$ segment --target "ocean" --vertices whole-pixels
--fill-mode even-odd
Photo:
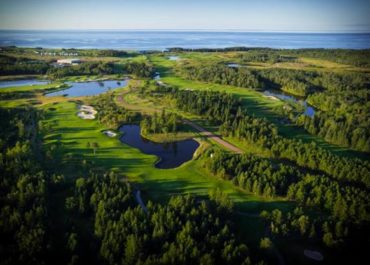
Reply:
[[[51,48],[117,49],[138,50],[162,50],[172,47],[195,48],[220,48],[240,46],[251,47],[262,47],[288,49],[311,48],[330,48],[353,49],[363,49],[370,48],[370,33],[343,34],[335,33],[287,33],[231,32],[187,31],[123,31],[119,30],[59,31],[14,30],[0,30],[0,46],[38,47]]]

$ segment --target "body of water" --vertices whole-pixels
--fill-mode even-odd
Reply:
[[[50,82],[48,81],[44,81],[33,79],[25,79],[23,80],[18,80],[4,81],[0,81],[0,88],[9,87],[30,86],[28,85],[42,85],[47,84]]]
[[[178,56],[169,56],[168,59],[172,61],[177,61],[181,58]]]
[[[313,117],[315,113],[315,109],[307,103],[305,99],[301,98],[291,95],[285,93],[280,91],[274,90],[268,90],[264,91],[264,94],[268,96],[273,96],[282,100],[287,101],[294,101],[294,102],[302,104],[304,106],[304,110],[303,114],[309,117]]]
[[[114,89],[119,87],[123,87],[127,85],[127,80],[106,80],[104,81],[100,81],[78,82],[66,82],[70,87],[65,89],[50,93],[46,94],[46,96],[61,96],[65,95],[68,97],[72,97],[91,96],[100,94],[110,90],[110,89]]]
[[[237,68],[244,67],[242,65],[235,63],[228,63],[227,66],[231,68]]]
[[[245,32],[217,32],[195,31],[124,31],[118,30],[62,31],[12,30],[0,30],[0,46],[40,47],[49,48],[88,48],[111,49],[154,50],[162,50],[171,47],[196,48],[219,48],[240,46],[253,47],[288,48],[296,49],[301,48],[338,48],[359,49],[370,48],[370,34],[308,33],[279,33]]]
[[[177,167],[186,162],[192,159],[194,153],[199,146],[198,142],[192,139],[168,143],[156,143],[142,137],[140,133],[140,126],[136,125],[123,125],[119,130],[125,134],[119,139],[124,143],[133,147],[137,148],[141,151],[146,154],[156,155],[159,159],[159,160],[154,167],[165,169],[173,168]]]

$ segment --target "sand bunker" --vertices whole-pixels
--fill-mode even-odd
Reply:
[[[268,95],[264,95],[264,97],[274,100],[280,100],[274,96]]]
[[[79,105],[79,113],[78,111],[77,116],[83,119],[95,119],[95,114],[96,116],[97,112],[92,106],[85,105],[81,105],[80,107]]]
[[[317,261],[321,261],[323,260],[323,256],[320,252],[316,251],[306,250],[308,249],[304,250],[304,255],[309,258]]]
[[[102,132],[109,137],[115,137],[117,134],[115,132],[108,130]]]

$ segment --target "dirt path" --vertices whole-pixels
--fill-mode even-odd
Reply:
[[[186,124],[199,131],[201,135],[206,136],[206,137],[211,139],[223,146],[227,149],[231,151],[239,154],[243,153],[243,151],[237,147],[224,140],[218,136],[198,125],[188,120],[183,120],[184,124]]]

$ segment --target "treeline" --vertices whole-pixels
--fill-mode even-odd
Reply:
[[[123,65],[123,71],[126,73],[135,75],[137,77],[145,78],[149,78],[153,76],[154,72],[154,69],[152,65],[148,63],[144,62],[128,62]]]
[[[204,65],[200,67],[188,66],[182,66],[179,70],[180,75],[187,79],[196,80],[207,82],[211,82],[219,84],[228,85],[258,89],[263,88],[264,86],[263,80],[260,78],[255,70],[251,70],[245,67],[230,67],[220,64],[215,65]]]
[[[218,190],[210,192],[209,199],[199,200],[190,196],[181,196],[171,197],[165,205],[148,202],[144,210],[135,199],[134,190],[124,177],[113,173],[104,174],[99,170],[95,170],[86,177],[79,177],[74,180],[55,175],[48,170],[59,170],[47,165],[51,161],[44,161],[38,127],[40,123],[44,130],[48,130],[46,124],[42,124],[42,114],[33,108],[5,109],[0,108],[0,124],[2,129],[0,133],[0,251],[2,264],[185,264],[252,264],[248,249],[235,234],[235,227],[231,219],[233,206],[226,196]]]
[[[222,135],[228,137],[234,137],[269,151],[272,156],[276,158],[292,160],[299,165],[314,170],[319,170],[335,178],[344,182],[360,183],[370,188],[370,164],[366,161],[341,157],[335,155],[313,144],[307,144],[297,140],[285,138],[279,135],[276,127],[264,119],[258,118],[248,115],[247,110],[241,108],[240,102],[235,99],[229,94],[217,92],[181,90],[176,88],[158,86],[152,96],[159,96],[165,94],[171,97],[175,100],[176,107],[182,110],[201,115],[211,121],[219,122]]]
[[[178,123],[179,123],[177,115],[173,113],[169,113],[167,114],[164,108],[159,116],[156,112],[151,116],[146,116],[141,120],[140,125],[141,133],[145,135],[145,134],[168,133],[176,133],[178,129]]]
[[[263,211],[260,216],[266,220],[266,225],[269,229],[271,236],[277,240],[286,240],[302,242],[302,239],[310,244],[318,245],[322,245],[334,250],[334,256],[328,259],[324,253],[324,259],[328,262],[336,264],[341,263],[349,264],[350,263],[360,263],[365,259],[367,254],[365,250],[369,245],[367,235],[370,227],[368,223],[359,225],[354,225],[334,218],[315,215],[308,212],[304,212],[302,208],[298,207],[291,212],[285,213],[277,209],[270,212]]]
[[[65,67],[54,67],[50,68],[47,72],[47,74],[50,78],[57,79],[69,76],[90,75],[114,74],[115,72],[113,63],[99,62],[83,62],[82,64]]]
[[[315,114],[312,118],[302,115],[298,118],[296,123],[303,126],[307,131],[314,135],[317,135],[329,142],[343,146],[349,147],[353,149],[365,152],[370,152],[370,126],[368,122],[370,118],[369,113],[359,114],[353,113],[353,116],[345,115],[340,115],[336,116],[328,114],[324,112],[315,112]],[[367,118],[361,124],[358,119]]]
[[[269,50],[266,50],[266,52],[259,50],[249,50],[248,52],[242,53],[239,55],[242,63],[255,62],[267,63],[271,64],[285,62],[297,62],[298,58],[296,57],[283,55],[278,51],[273,52]]]
[[[245,52],[241,53],[240,57],[242,61],[263,62],[267,62],[272,63],[288,61],[297,61],[293,58],[304,57],[310,58],[321,59],[326,60],[338,63],[346,64],[363,67],[370,67],[370,58],[369,60],[370,53],[369,49],[360,50],[340,49],[265,49],[257,48],[253,49],[245,50]],[[264,60],[265,57],[273,59],[271,60]],[[276,58],[278,60],[275,60],[272,58]]]
[[[213,65],[204,65],[200,66],[194,65],[184,65],[177,69],[178,73],[186,79],[197,80],[207,82],[257,89],[265,89],[270,88],[279,89],[300,96],[306,96],[315,92],[319,92],[324,90],[337,91],[344,91],[364,89],[368,88],[369,80],[368,75],[360,73],[333,73],[310,71],[277,68],[271,69],[250,69],[247,67],[229,67],[224,64],[217,64]]]
[[[122,57],[127,55],[127,52],[125,51],[119,50],[115,50],[110,49],[106,50],[98,50],[96,56],[105,57]]]
[[[262,89],[271,88],[280,89],[295,95],[304,96],[314,91],[315,87],[309,80],[318,75],[313,72],[308,73],[304,71],[283,69],[252,70],[246,67],[229,67],[223,64],[215,64],[217,65],[193,66],[183,66],[178,69],[180,75],[187,79],[203,81],[204,82],[210,82],[219,84],[235,86],[256,89]]]
[[[283,69],[267,69],[265,70],[259,70],[258,72],[265,81],[265,88],[276,88],[294,95],[301,96],[303,97],[315,91],[321,89],[321,87],[316,86],[313,82],[314,79],[319,78],[319,75],[315,72],[311,72],[299,70]]]
[[[277,196],[286,198],[297,202],[300,207],[304,206],[310,214],[303,213],[302,208],[298,208],[292,212],[285,215],[278,209],[269,212],[262,212],[261,216],[267,219],[269,229],[273,236],[278,235],[285,238],[289,238],[313,240],[338,249],[351,245],[352,251],[366,243],[367,237],[365,232],[369,230],[370,215],[368,211],[370,201],[367,195],[367,188],[360,188],[355,185],[344,184],[328,175],[309,172],[299,167],[248,154],[241,155],[228,153],[217,148],[213,148],[206,151],[203,155],[203,166],[212,174],[231,181],[235,185],[246,191],[269,198]]]
[[[362,67],[370,67],[370,49],[355,50],[353,49],[299,49],[297,50],[287,50],[287,54],[294,56],[298,56],[314,58],[327,60],[339,63],[352,65]]]
[[[47,204],[48,190],[47,186],[48,178],[39,165],[39,157],[38,132],[37,121],[40,117],[40,113],[31,108],[26,108],[4,109],[0,108],[0,158],[0,202],[1,207],[0,212],[0,252],[2,264],[39,264],[43,259],[47,245],[47,236],[48,232],[47,223]]]
[[[273,58],[276,54],[286,57],[284,58],[300,57],[304,57],[322,59],[344,64],[348,64],[356,66],[365,67],[370,67],[370,50],[368,49],[359,50],[343,49],[275,49],[265,48],[243,47],[215,48],[193,49],[189,49],[177,47],[173,47],[168,49],[169,52],[242,52],[243,56],[246,55],[246,58],[249,62],[249,59],[257,59],[254,61],[261,61],[261,58],[266,57]],[[271,62],[275,62],[272,59]]]
[[[114,93],[105,93],[95,97],[91,100],[90,104],[94,106],[97,112],[97,118],[99,122],[103,124],[107,127],[112,129],[116,129],[124,123],[131,123],[139,118],[139,114],[135,112],[129,111],[122,107],[118,106],[115,101],[115,97]]]
[[[19,58],[4,55],[0,55],[0,75],[10,75],[33,74],[45,74],[47,71],[49,67],[48,63],[44,61],[33,60],[21,57]]]
[[[74,195],[66,199],[66,206],[72,214],[76,216],[76,220],[82,218],[91,222],[90,226],[92,230],[90,233],[95,241],[97,251],[91,253],[97,259],[106,264],[251,264],[247,246],[239,242],[233,232],[233,225],[228,218],[232,213],[232,203],[219,191],[210,192],[210,200],[198,202],[191,196],[180,196],[172,197],[167,204],[163,205],[148,202],[145,210],[138,206],[134,199],[132,187],[123,181],[115,174],[103,175],[105,176],[93,175],[75,180]],[[84,246],[84,242],[78,239],[83,237],[80,230],[69,232],[69,237],[73,243],[69,245],[71,259],[77,264],[83,264],[80,251]]]
[[[352,148],[359,151],[370,152],[370,125],[368,121],[370,120],[370,105],[369,100],[370,92],[366,89],[361,89],[357,90],[351,88],[347,90],[335,92],[327,91],[310,95],[307,100],[311,104],[322,111],[316,111],[314,116],[310,118],[303,116],[299,117],[295,121],[298,125],[302,125],[307,131],[315,135],[319,135],[329,142]]]
[[[298,202],[302,205],[310,207],[315,206],[320,208],[328,212],[334,217],[339,220],[354,223],[358,223],[370,221],[370,215],[367,210],[370,205],[370,201],[367,195],[367,189],[358,187],[356,184],[344,184],[340,181],[326,174],[317,174],[313,171],[308,171],[296,166],[282,163],[265,158],[261,158],[251,155],[237,155],[224,152],[217,149],[210,149],[203,155],[207,158],[204,162],[203,166],[213,174],[225,179],[232,181],[235,185],[249,192],[266,197],[273,197],[282,196]]]
[[[298,125],[306,129],[309,133],[323,137],[326,141],[355,149],[356,150],[370,152],[370,143],[369,126],[368,122],[370,114],[369,109],[369,94],[368,89],[369,79],[368,75],[357,73],[339,74],[314,72],[297,70],[279,69],[249,70],[245,67],[231,68],[224,65],[210,65],[201,67],[191,66],[184,66],[179,69],[180,73],[184,78],[227,85],[259,89],[266,88],[273,88],[282,90],[300,96],[308,96],[307,101],[316,108],[323,111],[316,111],[313,118],[302,115],[297,119],[296,115],[290,115],[291,120]]]
[[[241,51],[258,50],[260,49],[267,50],[263,48],[259,48],[241,47],[236,47],[218,48],[186,48],[176,47],[172,47],[167,49],[168,52],[224,52]]]

